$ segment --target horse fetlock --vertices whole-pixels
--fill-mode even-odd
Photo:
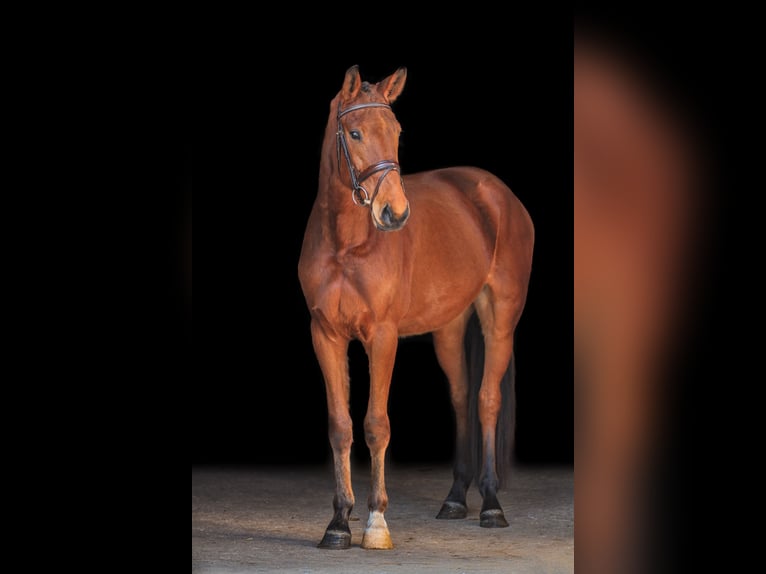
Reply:
[[[387,448],[390,440],[390,432],[387,428],[382,430],[376,431],[369,430],[365,432],[365,440],[368,447],[371,451],[378,451]]]

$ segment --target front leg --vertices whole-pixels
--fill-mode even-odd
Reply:
[[[372,336],[363,343],[368,354],[370,374],[370,389],[368,406],[364,424],[366,442],[371,453],[371,489],[368,501],[369,518],[362,541],[362,547],[368,549],[393,549],[393,544],[384,514],[389,502],[385,486],[385,467],[384,462],[386,450],[390,439],[390,425],[387,411],[390,385],[398,342],[398,333],[394,324],[381,324],[372,330]]]
[[[350,453],[353,436],[352,421],[349,408],[348,341],[329,336],[318,321],[312,320],[311,331],[314,350],[325,380],[328,415],[329,437],[333,454],[336,489],[333,501],[334,514],[319,545],[320,548],[337,549],[350,548],[351,536],[348,520],[355,501],[351,482]]]

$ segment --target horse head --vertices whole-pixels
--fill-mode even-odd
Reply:
[[[408,219],[410,212],[398,161],[398,145],[401,128],[390,106],[402,92],[406,78],[406,68],[402,67],[386,78],[374,84],[361,80],[358,66],[353,66],[346,73],[342,88],[337,97],[337,157],[339,169],[343,173],[341,165],[345,163],[354,203],[369,207],[373,223],[379,230],[390,231],[402,228]]]

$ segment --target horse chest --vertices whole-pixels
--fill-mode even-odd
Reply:
[[[390,288],[390,281],[376,281],[375,274],[371,275],[368,267],[364,266],[364,272],[355,262],[345,262],[334,259],[322,267],[311,311],[334,331],[350,338],[366,338],[373,323],[385,318],[396,311],[395,291]],[[382,271],[381,276],[387,275]]]

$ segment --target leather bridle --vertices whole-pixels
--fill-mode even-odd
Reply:
[[[365,206],[370,206],[374,200],[384,178],[392,171],[398,172],[401,179],[401,172],[399,164],[392,160],[383,160],[371,165],[357,174],[352,162],[341,120],[344,115],[357,110],[369,108],[381,108],[392,109],[389,104],[372,102],[354,105],[342,110],[338,106],[336,142],[338,169],[340,169],[340,153],[342,148],[351,178],[352,192],[352,200],[356,205]],[[372,175],[382,171],[384,172],[379,178],[371,197],[362,183]]]

